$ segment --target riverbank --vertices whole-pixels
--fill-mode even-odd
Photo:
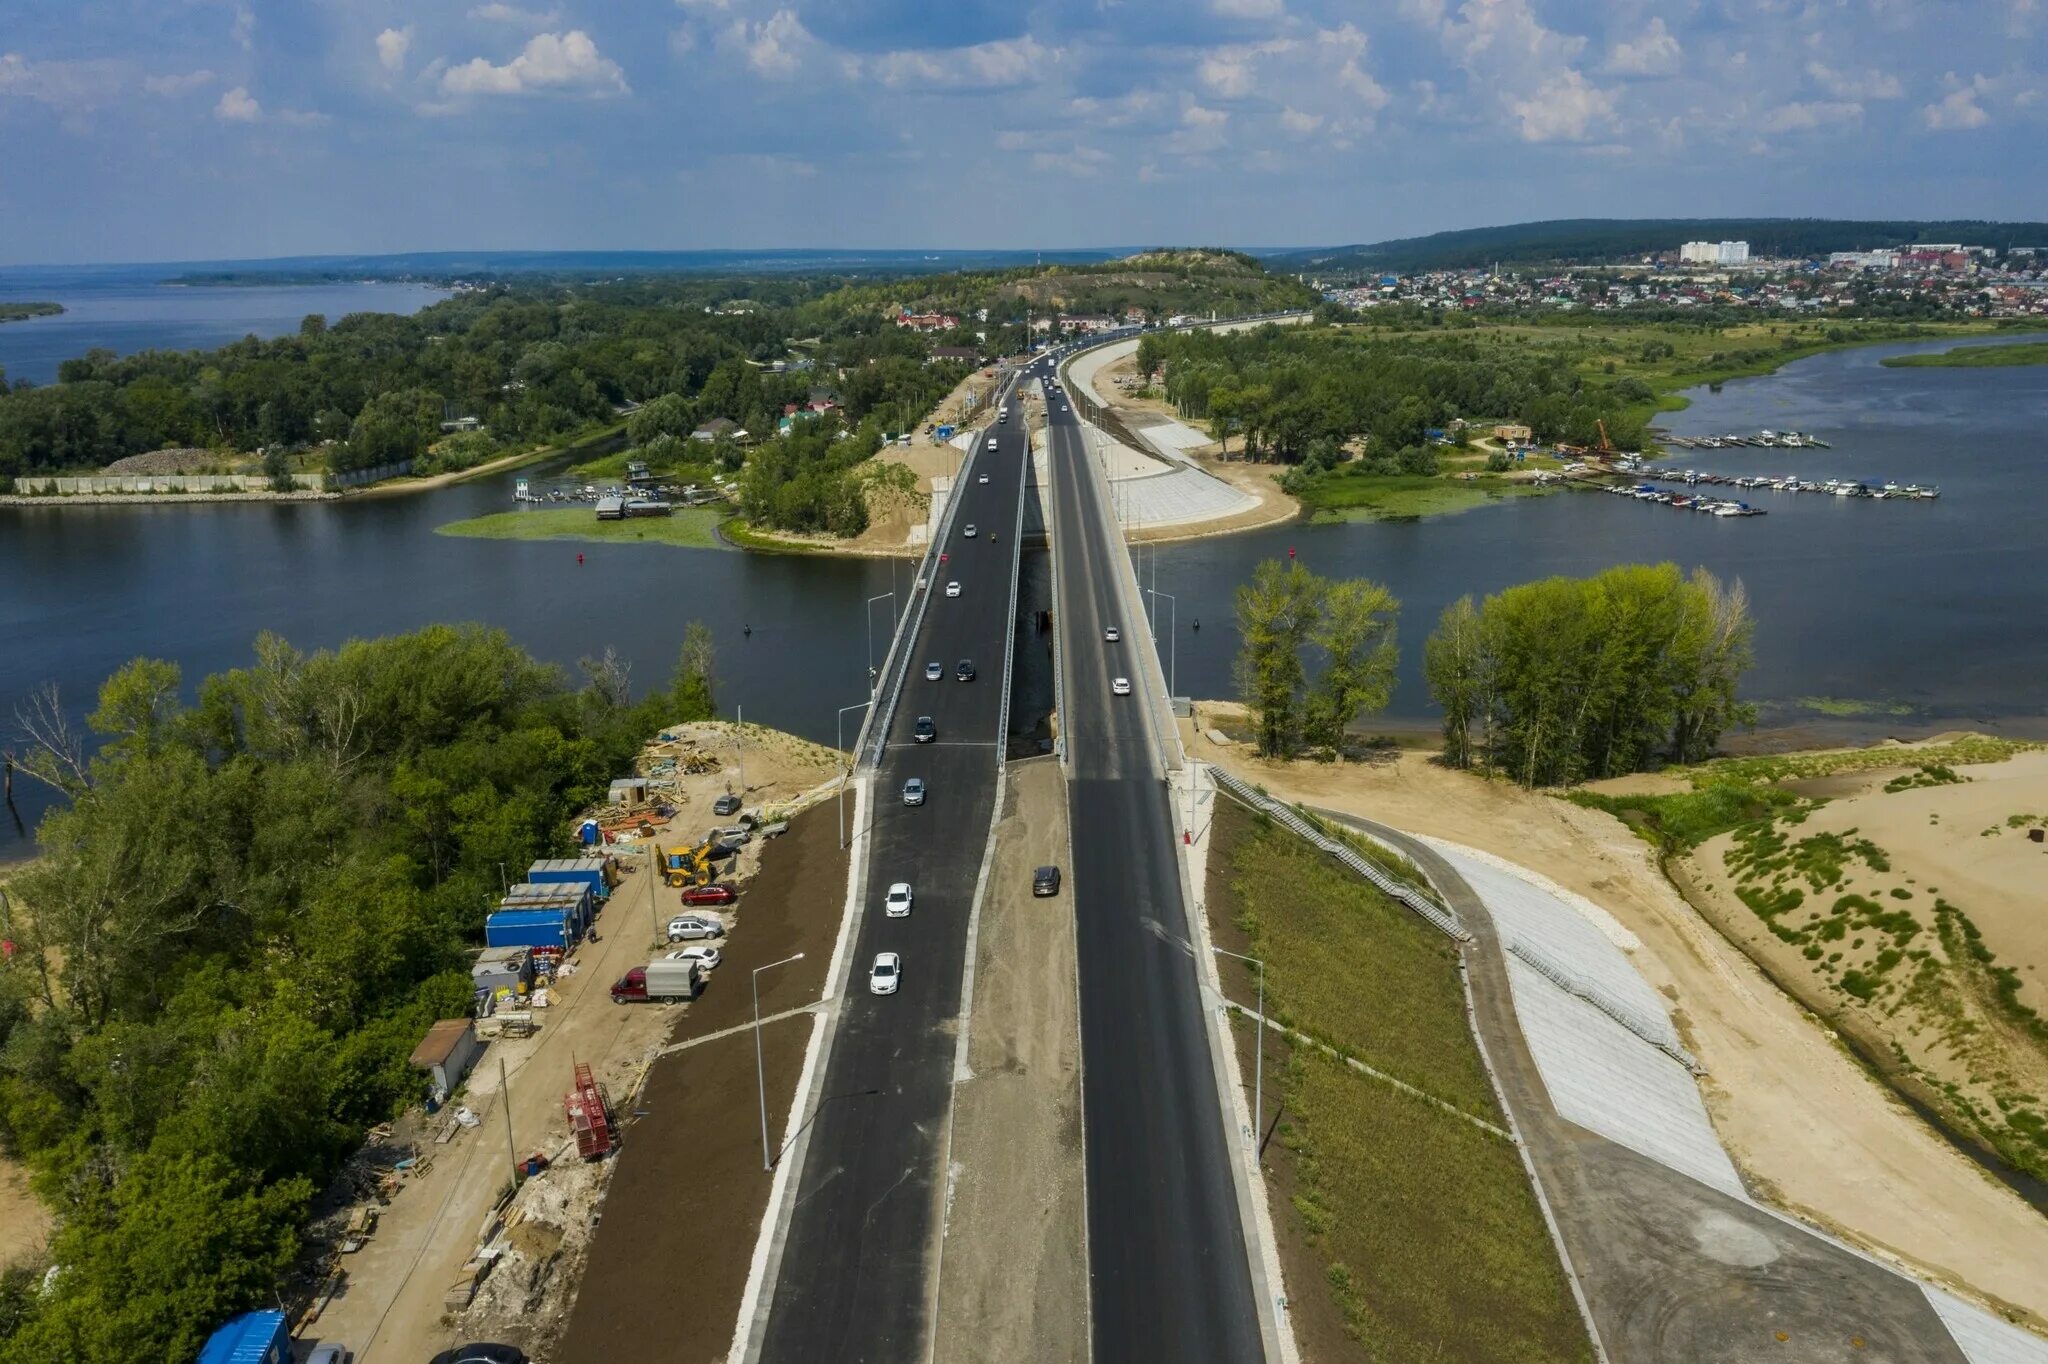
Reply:
[[[724,543],[718,533],[719,523],[727,518],[725,511],[696,508],[679,508],[670,516],[599,520],[588,504],[567,507],[529,506],[452,522],[436,527],[435,534],[466,538],[510,540],[561,540],[596,543],[647,543],[699,549],[719,548]]]
[[[66,311],[62,304],[46,301],[14,301],[0,303],[0,324],[61,315]]]
[[[2000,346],[1958,346],[1945,351],[1914,355],[1887,357],[1879,363],[1888,368],[1972,368],[2020,366],[2048,364],[2048,342],[2024,342]]]
[[[1655,851],[1614,815],[1440,766],[1425,752],[1389,750],[1361,763],[1269,763],[1227,736],[1243,723],[1239,706],[1204,702],[1180,730],[1190,758],[1215,762],[1285,799],[1338,809],[1494,854],[1541,874],[1607,912],[1626,931],[1631,962],[1670,1001],[1683,1038],[1705,1067],[1701,1093],[1721,1139],[1755,1196],[1931,1279],[1995,1304],[2010,1304],[2037,1323],[2048,1318],[2048,1284],[2032,1267],[2048,1261],[2048,1221],[1904,1104],[1852,1056],[1831,1031],[1784,991],[1682,895],[1660,869]],[[1878,750],[1868,761],[1909,765],[1910,755]]]

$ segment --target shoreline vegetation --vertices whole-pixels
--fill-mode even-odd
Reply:
[[[579,504],[568,507],[530,507],[479,516],[437,526],[435,534],[463,538],[534,541],[549,540],[595,543],[657,544],[683,548],[710,549],[723,547],[719,525],[728,518],[724,511],[699,508],[679,508],[671,516],[599,521],[590,505]]]
[[[2048,365],[2048,340],[1998,346],[1964,345],[1937,352],[1887,357],[1879,361],[1882,366],[1889,368],[1987,368]]]
[[[61,315],[67,310],[60,303],[46,301],[0,301],[0,324]]]

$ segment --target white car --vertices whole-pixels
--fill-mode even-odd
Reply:
[[[892,952],[880,952],[874,958],[869,977],[869,988],[872,995],[889,995],[897,992],[901,975],[901,960],[899,954]]]
[[[716,947],[700,945],[672,951],[666,954],[666,959],[673,961],[696,961],[702,969],[709,971],[717,967],[722,959],[720,952]]]
[[[977,537],[977,528],[975,524],[971,523],[964,528],[964,538],[972,539]]]
[[[958,598],[961,594],[961,584],[956,580],[947,582],[945,590],[945,595],[950,598]]]
[[[943,676],[943,664],[936,660],[932,660],[926,666],[924,675],[926,680],[931,681],[941,680]]]
[[[891,885],[886,892],[884,902],[885,917],[896,918],[908,917],[911,911],[912,899],[912,890],[909,883],[898,882]]]
[[[994,437],[990,437],[986,444],[986,449],[990,451],[995,451],[998,447],[998,440]]]
[[[978,483],[984,485],[988,484],[990,481],[990,477],[986,474],[978,476]]]
[[[1104,635],[1105,642],[1114,643],[1120,642],[1120,629],[1116,626],[1105,626]]]
[[[667,925],[667,937],[670,942],[722,937],[725,931],[723,922],[704,914],[691,914],[674,917]]]
[[[1133,690],[1129,679],[1122,677],[1113,678],[1111,690],[1114,696],[1129,696]]]

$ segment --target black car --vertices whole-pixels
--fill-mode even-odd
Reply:
[[[733,815],[741,809],[742,802],[738,795],[728,792],[719,796],[715,801],[713,807],[713,814],[720,817]]]
[[[963,682],[969,682],[976,679],[976,670],[971,660],[961,659],[956,668],[956,680]]]
[[[923,743],[934,741],[936,737],[936,726],[931,716],[918,716],[915,722],[913,730],[914,742]]]
[[[1035,897],[1044,897],[1057,895],[1061,882],[1061,871],[1057,866],[1046,865],[1037,868],[1033,873],[1032,892]]]
[[[473,1343],[455,1347],[435,1355],[429,1364],[528,1364],[528,1357],[522,1350],[508,1345],[488,1343]]]

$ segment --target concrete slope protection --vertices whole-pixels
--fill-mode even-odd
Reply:
[[[956,510],[923,589],[931,595],[918,623],[874,777],[875,802],[866,878],[823,1083],[801,1149],[803,1162],[779,1254],[767,1319],[752,1357],[775,1364],[817,1361],[902,1361],[923,1358],[930,1332],[931,1273],[944,1185],[943,1156],[972,903],[995,807],[1000,772],[1002,671],[1014,637],[1008,606],[1018,550],[1013,533],[1027,447],[1023,421],[989,427],[998,448],[975,447],[963,463]],[[866,974],[879,952],[900,953],[903,973],[895,995],[871,995]],[[888,885],[910,882],[914,899],[909,917],[885,918],[881,904]],[[924,805],[906,808],[900,790],[912,775],[928,783]],[[933,718],[936,740],[916,743],[913,729],[920,715]],[[954,675],[960,660],[971,660],[979,676],[964,683]],[[926,680],[926,662],[942,665],[938,680]],[[958,598],[944,595],[949,580],[962,584]]]
[[[1238,1363],[1263,1357],[1264,1350],[1231,1167],[1233,1138],[1223,1124],[1175,854],[1176,834],[1157,754],[1144,719],[1144,622],[1125,618],[1115,556],[1124,553],[1116,525],[1083,461],[1090,457],[1072,411],[1048,415],[1054,550],[1059,568],[1055,615],[1064,669],[1061,724],[1069,766],[1073,901],[1078,927],[1090,1299],[1094,1359]],[[1129,676],[1140,695],[1114,697],[1110,682]],[[1125,640],[1111,645],[1102,636],[1107,625],[1118,625]]]

